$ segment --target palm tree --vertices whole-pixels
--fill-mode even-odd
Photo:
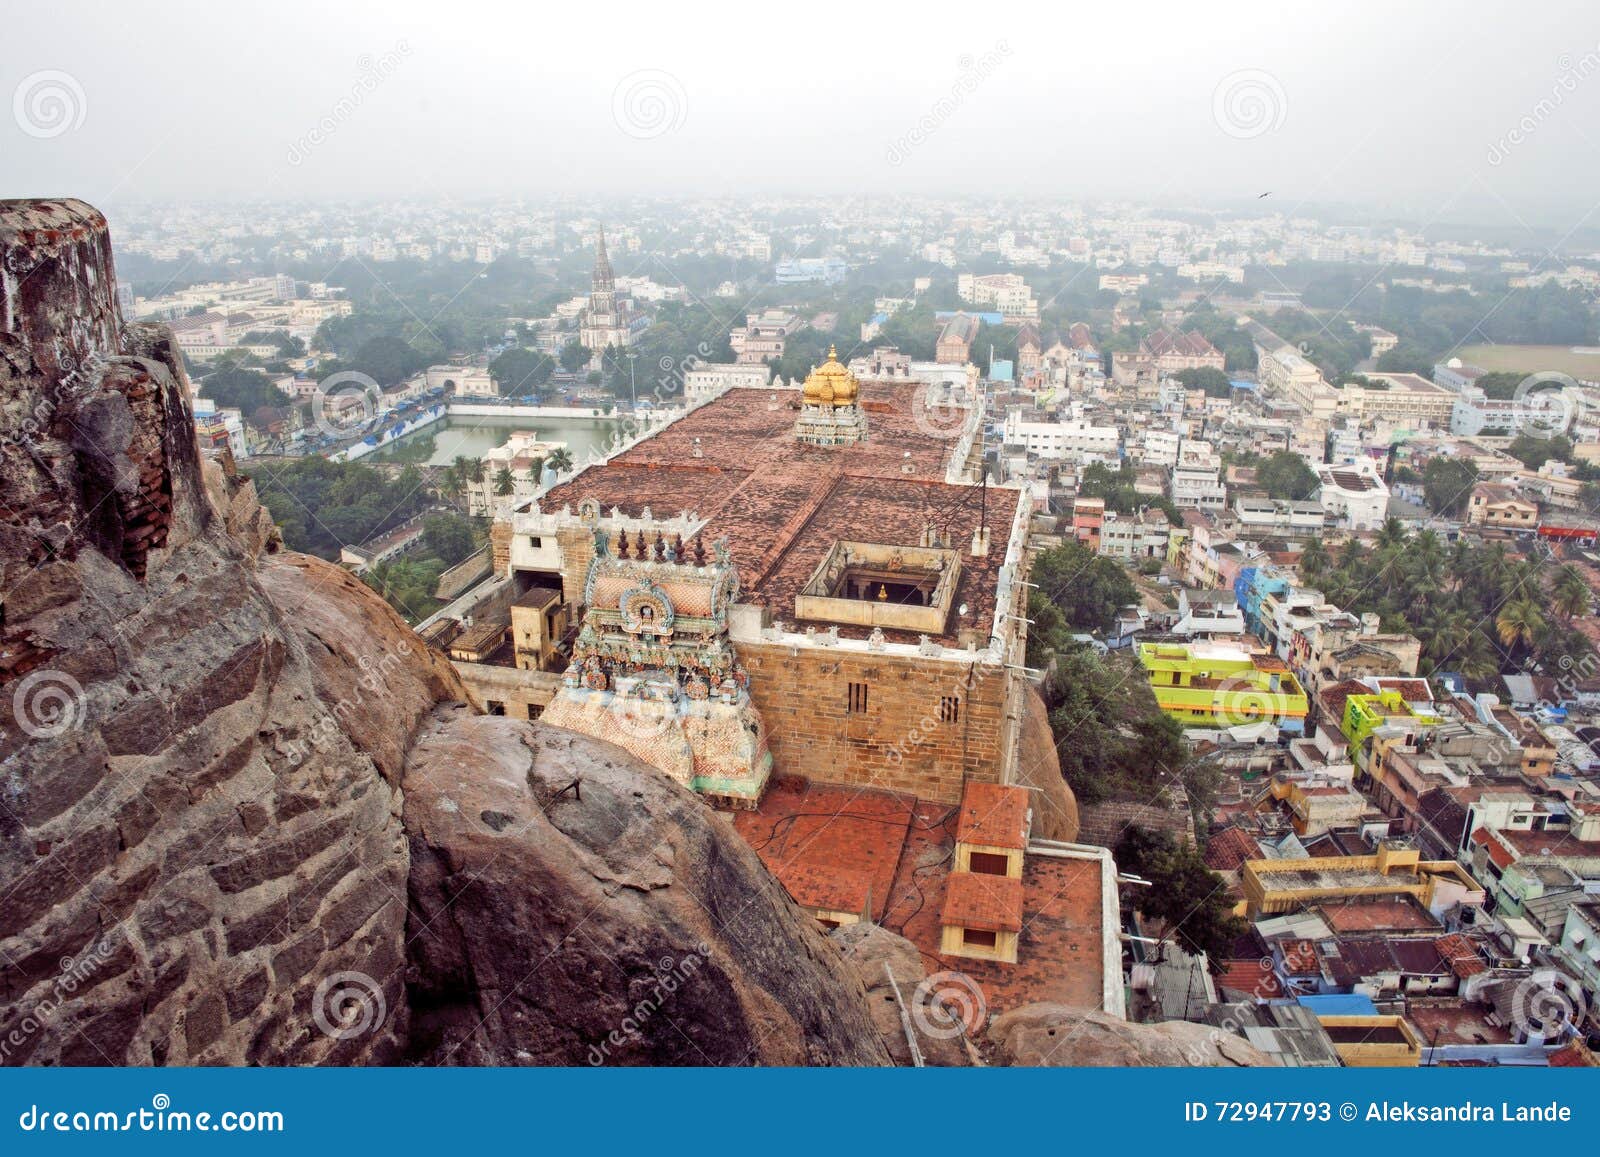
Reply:
[[[1316,576],[1325,572],[1332,561],[1319,536],[1307,540],[1299,559],[1299,568],[1302,575],[1308,579],[1314,580]]]
[[[494,479],[494,493],[498,496],[503,497],[511,495],[515,488],[515,480],[509,468],[503,465],[497,472]]]
[[[1514,652],[1519,646],[1531,648],[1546,626],[1546,620],[1537,603],[1526,596],[1513,599],[1503,606],[1495,620],[1496,635],[1509,652]]]
[[[546,464],[550,465],[559,475],[568,472],[573,468],[573,461],[569,451],[564,445],[552,451],[546,460]]]
[[[1470,683],[1481,685],[1492,681],[1499,674],[1499,665],[1496,654],[1484,633],[1472,630],[1466,643],[1454,658],[1453,666]]]
[[[1384,520],[1376,539],[1376,544],[1379,549],[1396,548],[1403,546],[1406,541],[1406,533],[1403,525],[1396,517],[1389,517]]]
[[[1587,583],[1580,572],[1569,563],[1560,568],[1550,593],[1552,609],[1563,618],[1569,621],[1575,617],[1588,613],[1590,605],[1590,591]]]

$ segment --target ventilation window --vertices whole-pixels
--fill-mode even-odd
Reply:
[[[940,697],[939,720],[944,723],[955,723],[959,721],[960,709],[960,698],[955,696]]]
[[[993,931],[964,928],[961,933],[964,946],[973,947],[993,948],[997,947],[997,934]]]
[[[1005,855],[993,853],[972,852],[970,855],[969,868],[972,873],[996,876],[1007,876],[1009,867],[1009,858]]]
[[[848,712],[855,714],[865,713],[868,708],[868,684],[853,682],[848,684]]]

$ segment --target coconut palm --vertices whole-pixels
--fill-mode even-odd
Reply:
[[[1534,600],[1525,596],[1514,598],[1503,605],[1495,620],[1495,631],[1503,646],[1513,653],[1518,647],[1531,648],[1546,626],[1544,614]]]
[[[511,471],[508,467],[502,466],[497,472],[494,479],[494,493],[498,496],[503,497],[511,495],[515,488],[515,481]]]
[[[546,460],[546,464],[550,466],[559,474],[565,473],[571,470],[573,465],[571,454],[565,446],[561,446],[552,451]]]
[[[1569,563],[1560,568],[1550,592],[1550,605],[1555,612],[1566,620],[1588,613],[1590,605],[1590,590],[1582,574]]]
[[[1309,580],[1314,580],[1316,576],[1326,572],[1331,562],[1331,558],[1319,537],[1314,537],[1308,540],[1299,558],[1300,573]]]

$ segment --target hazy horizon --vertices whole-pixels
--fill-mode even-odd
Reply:
[[[820,3],[802,18],[763,21],[746,6],[705,5],[689,11],[631,4],[547,11],[488,4],[276,5],[267,13],[179,3],[100,10],[82,2],[12,13],[0,79],[13,114],[0,120],[0,196],[75,195],[94,202],[648,197],[669,200],[709,196],[978,197],[1015,202],[1123,200],[1170,207],[1314,214],[1318,205],[1425,224],[1478,222],[1585,232],[1597,224],[1589,189],[1600,177],[1600,152],[1585,125],[1600,125],[1600,10],[1569,0],[1533,12],[1483,4],[1356,5],[1329,12],[1323,28],[1283,5],[1145,6],[1136,11],[1010,11],[989,21],[969,7],[922,6],[914,15]]]

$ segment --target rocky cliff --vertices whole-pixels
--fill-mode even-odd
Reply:
[[[203,461],[196,448],[187,380],[167,330],[121,324],[105,218],[81,201],[0,202],[0,1063],[359,1063],[417,1058],[474,1063],[883,1063],[887,1058],[867,1017],[861,985],[743,843],[697,799],[612,747],[545,728],[470,715],[450,665],[423,648],[381,601],[339,568],[284,551],[251,486],[226,460]]]

